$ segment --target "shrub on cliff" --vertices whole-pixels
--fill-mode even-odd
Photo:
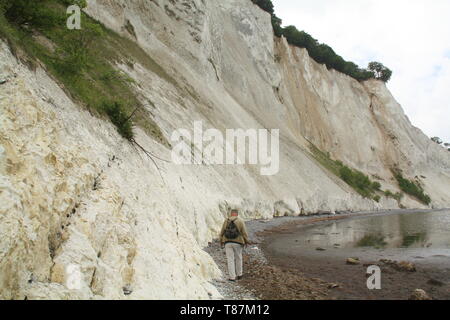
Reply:
[[[376,201],[380,201],[382,197],[378,198],[376,193],[380,191],[381,185],[377,182],[372,182],[368,176],[361,172],[357,170],[351,168],[345,165],[342,161],[336,160],[331,159],[329,154],[322,151],[312,144],[310,144],[310,149],[312,154],[317,161],[323,166],[331,172],[340,178],[362,196],[366,198],[370,198]]]
[[[133,123],[140,127],[157,141],[165,145],[169,145],[157,124],[147,114],[142,111],[142,103],[137,97],[129,78],[118,73],[116,64],[128,60],[134,60],[168,81],[172,80],[164,70],[134,42],[107,29],[100,23],[82,12],[82,30],[68,30],[66,23],[68,16],[66,12],[68,5],[77,4],[81,7],[85,6],[86,0],[0,0],[0,38],[5,40],[15,53],[21,52],[21,57],[32,65],[40,64],[45,65],[46,70],[58,81],[76,102],[90,110],[93,115],[108,117],[114,124],[122,136],[129,140],[133,139]],[[127,101],[127,103],[115,103],[115,101]],[[105,105],[104,101],[113,101]]]
[[[423,203],[427,205],[431,204],[431,198],[426,194],[425,193],[422,187],[416,182],[404,178],[400,170],[392,170],[394,171],[394,175],[396,179],[398,182],[400,189],[406,193],[414,197]]]
[[[282,28],[282,20],[275,14],[273,4],[271,0],[252,0],[252,2],[270,14],[272,18],[272,24],[275,36],[279,37],[284,36],[290,44],[301,48],[305,48],[312,59],[321,64],[325,64],[328,69],[334,69],[351,77],[359,81],[365,81],[371,79],[375,79],[388,82],[392,75],[392,71],[381,64],[377,62],[371,62],[367,68],[360,68],[355,63],[346,61],[340,56],[329,46],[319,42],[306,32],[300,31],[293,25]]]
[[[391,191],[390,190],[386,190],[384,193],[384,195],[388,198],[392,198],[398,201],[399,201],[403,198],[404,194],[400,192],[395,193],[395,194]]]
[[[385,82],[387,82],[391,79],[392,73],[390,69],[386,67],[382,64],[378,62],[370,62],[368,66],[368,70],[374,73],[376,79],[381,80]]]
[[[59,60],[59,70],[63,73],[77,75],[89,67],[89,62],[93,60],[92,57],[93,53],[87,48],[92,48],[92,44],[103,36],[102,28],[97,23],[93,23],[89,21],[84,21],[82,30],[72,30],[61,35],[62,40],[59,48],[58,49],[59,57],[54,60]]]
[[[272,25],[274,32],[275,36],[280,37],[281,37],[283,33],[283,29],[281,26],[283,21],[274,14],[272,14],[272,19],[271,17]]]
[[[385,82],[389,81],[392,75],[392,71],[387,68],[380,63],[372,61],[367,69],[361,68],[359,66],[352,62],[345,61],[341,56],[337,55],[331,47],[325,44],[319,42],[306,32],[300,31],[294,26],[288,26],[280,30],[281,35],[285,37],[288,42],[293,45],[301,48],[305,48],[312,59],[321,64],[325,64],[328,69],[334,69],[351,77],[359,81],[363,81],[371,79],[377,79]]]
[[[444,142],[443,141],[441,138],[437,137],[432,137],[431,140],[436,143],[440,145]]]
[[[262,9],[266,11],[271,14],[275,13],[274,12],[274,8],[273,4],[271,0],[252,0],[253,3],[257,5]]]
[[[57,14],[55,10],[49,6],[50,0],[31,1],[29,0],[0,0],[0,8],[1,12],[9,22],[17,25],[21,27],[32,26],[39,29],[56,25],[59,22],[63,21],[63,18]]]
[[[361,194],[365,197],[370,197],[375,191],[373,187],[373,184],[368,177],[361,172],[356,170],[351,169],[347,166],[343,166],[340,170],[340,176],[345,182],[351,186]]]
[[[381,184],[378,182],[376,181],[372,183],[372,188],[375,190],[380,190],[381,188]]]
[[[110,119],[112,123],[116,126],[118,131],[124,138],[128,140],[132,140],[134,136],[133,131],[133,125],[131,119],[131,115],[125,114],[124,108],[122,104],[116,101],[112,102],[103,102],[103,109]]]

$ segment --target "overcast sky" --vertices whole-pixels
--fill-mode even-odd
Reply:
[[[283,25],[294,25],[300,30],[306,31],[321,42],[328,44],[345,59],[364,67],[371,61],[379,61],[393,70],[393,77],[387,86],[402,106],[413,124],[421,129],[429,136],[438,136],[450,143],[450,0],[313,0],[273,0],[276,13],[283,21]]]

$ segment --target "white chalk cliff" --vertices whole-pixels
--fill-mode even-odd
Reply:
[[[239,207],[245,219],[270,218],[276,215],[295,215],[338,210],[372,210],[398,208],[399,204],[393,199],[382,198],[379,203],[363,198],[347,185],[316,162],[309,152],[310,142],[351,167],[379,177],[383,189],[399,190],[390,170],[396,164],[409,179],[418,178],[433,201],[432,207],[450,207],[450,153],[433,142],[411,123],[384,83],[374,80],[363,83],[314,62],[303,49],[291,47],[284,39],[274,38],[269,15],[247,0],[90,0],[86,12],[109,28],[137,42],[175,81],[168,81],[138,64],[131,69],[125,64],[117,66],[134,80],[136,93],[141,99],[153,102],[147,106],[167,140],[178,127],[192,130],[194,121],[202,121],[207,128],[255,128],[280,129],[280,172],[273,176],[260,176],[258,166],[181,166],[157,160],[161,174],[145,154],[120,136],[110,122],[95,117],[72,100],[55,80],[42,68],[32,70],[18,61],[4,42],[0,42],[0,74],[9,80],[0,89],[0,299],[131,299],[204,299],[221,297],[210,280],[220,277],[220,272],[209,255],[202,250],[216,236],[229,207]],[[136,140],[148,150],[164,159],[170,159],[170,149],[136,128]],[[82,277],[80,290],[71,290],[66,287],[69,265],[79,265]],[[401,202],[405,207],[420,208],[425,206],[406,196]],[[135,36],[127,32],[126,24],[133,25]]]

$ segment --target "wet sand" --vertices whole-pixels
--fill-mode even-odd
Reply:
[[[354,257],[355,251],[351,251],[352,255],[344,249],[335,248],[322,251],[314,250],[296,250],[292,244],[290,236],[303,227],[343,219],[350,219],[361,216],[367,216],[423,212],[423,210],[398,210],[394,211],[349,213],[339,215],[329,215],[309,217],[295,217],[277,218],[270,221],[252,221],[247,223],[251,240],[257,244],[247,248],[244,259],[245,277],[237,283],[229,283],[222,281],[224,286],[252,292],[252,298],[261,299],[313,300],[326,299],[383,299],[402,300],[407,299],[415,289],[424,289],[433,299],[442,300],[450,300],[450,258],[446,255],[440,255],[424,257],[417,255],[413,260],[417,272],[398,271],[394,266],[381,262],[380,259],[386,259],[395,260],[402,257],[401,250],[384,250],[362,249],[357,254],[360,261],[360,265],[348,265],[345,260],[349,257]],[[382,290],[368,290],[366,284],[366,273],[368,265],[377,265],[381,268]],[[211,245],[206,251],[214,252],[213,256],[216,261],[218,256],[224,258],[224,253],[219,250],[218,243]],[[224,295],[226,299],[242,299],[232,294]],[[226,276],[225,264],[221,268]],[[280,245],[284,250],[279,251]],[[282,241],[286,241],[285,246]]]

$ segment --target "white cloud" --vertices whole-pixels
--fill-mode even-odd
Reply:
[[[277,16],[282,17],[284,25],[295,25],[299,30],[304,30],[320,41],[329,45],[346,60],[353,61],[361,66],[366,66],[369,61],[380,61],[393,70],[394,74],[388,86],[402,106],[414,125],[420,127],[428,136],[439,136],[450,143],[450,99],[448,98],[450,90],[450,1],[446,0],[329,0],[273,0]]]

